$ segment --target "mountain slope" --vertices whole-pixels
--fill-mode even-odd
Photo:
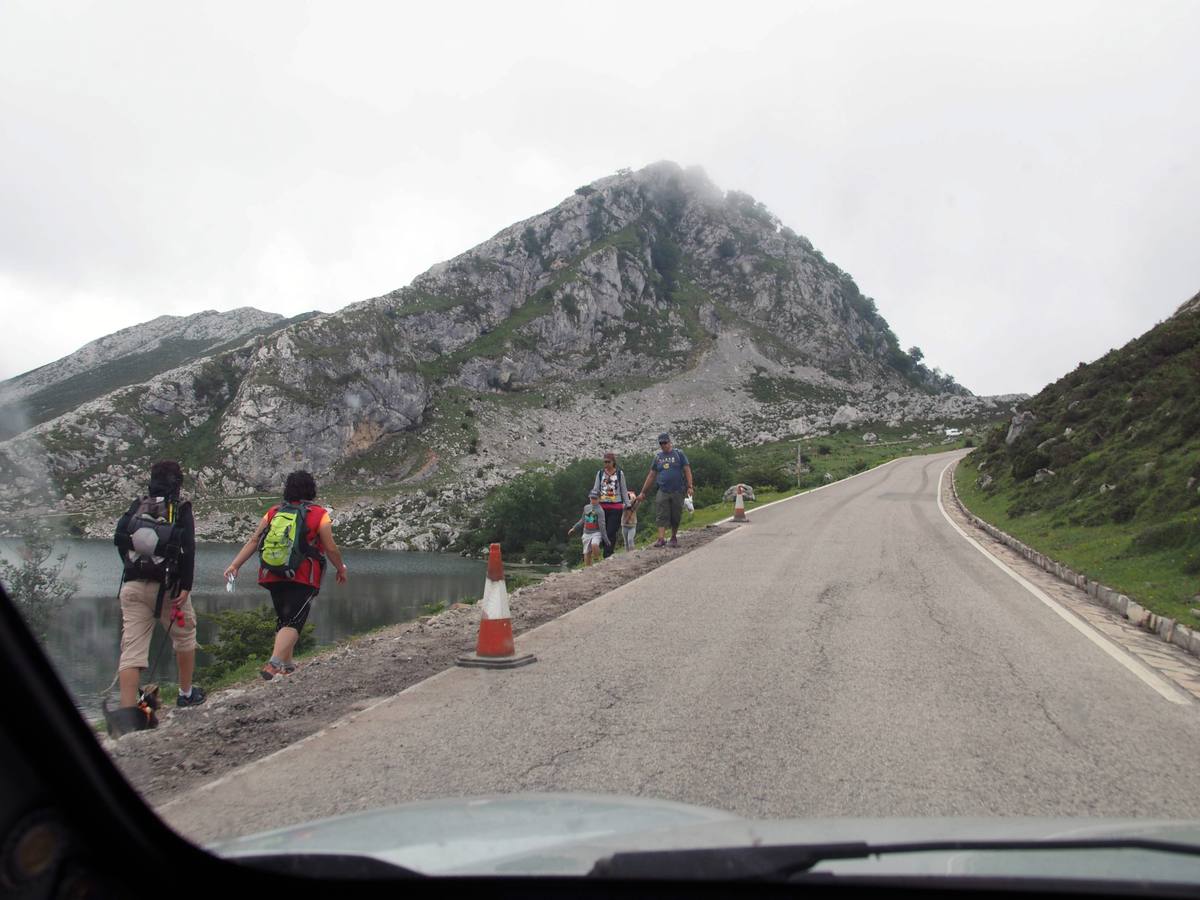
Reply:
[[[209,355],[308,316],[286,319],[280,315],[246,307],[224,312],[206,311],[185,317],[165,315],[92,341],[68,356],[0,383],[0,440],[52,418],[121,387],[142,382],[189,361]]]
[[[14,497],[31,497],[43,468],[57,490],[85,501],[121,496],[136,484],[151,456],[178,455],[195,474],[201,495],[273,491],[286,471],[303,466],[316,472],[326,485],[387,496],[407,479],[437,477],[459,498],[476,496],[522,464],[645,445],[648,436],[670,427],[691,442],[721,435],[737,443],[782,438],[861,421],[963,418],[998,408],[996,401],[976,397],[902,353],[887,324],[850,278],[744,193],[723,194],[697,171],[663,163],[588,184],[553,209],[510,227],[453,260],[438,264],[400,290],[298,323],[82,405],[0,446],[0,473]]]
[[[1123,590],[1171,615],[1186,614],[1186,602],[1200,582],[1200,381],[1200,298],[1198,294],[1171,317],[1140,337],[1061,378],[1024,403],[1007,427],[998,427],[964,465],[959,477],[976,501],[979,515],[1004,518],[996,523],[1054,556],[1059,554],[1090,575]]]

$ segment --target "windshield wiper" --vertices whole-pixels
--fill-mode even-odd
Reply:
[[[428,877],[421,873],[371,856],[348,854],[311,853],[291,853],[287,854],[263,854],[226,857],[227,862],[286,875],[322,879],[347,880],[390,880]]]
[[[844,859],[863,859],[875,856],[936,852],[977,851],[1141,850],[1173,854],[1200,856],[1200,845],[1138,838],[1113,838],[1109,839],[976,841],[938,841],[885,844],[870,844],[865,842],[756,846],[655,851],[623,852],[598,860],[589,873],[589,877],[604,878],[726,880],[777,880],[808,871],[821,862]]]

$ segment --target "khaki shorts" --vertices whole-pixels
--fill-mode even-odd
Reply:
[[[143,669],[148,666],[149,650],[154,627],[154,607],[159,588],[158,583],[143,581],[129,581],[122,586],[119,597],[122,615],[122,634],[119,670],[134,668]],[[176,653],[196,649],[196,616],[189,596],[182,605],[184,624],[171,627],[170,634]],[[172,602],[169,596],[164,596],[160,620],[165,628],[169,626],[171,621]]]
[[[682,518],[684,494],[682,491],[669,493],[659,490],[655,497],[656,526],[661,527],[670,526],[673,530],[678,528]]]

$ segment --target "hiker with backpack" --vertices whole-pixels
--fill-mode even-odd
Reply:
[[[190,598],[194,575],[195,533],[192,503],[181,495],[183,473],[177,461],[163,460],[152,465],[147,492],[133,501],[128,511],[118,520],[114,541],[124,565],[119,597],[122,619],[122,634],[118,676],[120,703],[117,718],[132,720],[118,724],[119,730],[137,730],[149,726],[139,707],[139,680],[149,661],[149,650],[155,623],[161,621],[175,649],[179,681],[178,708],[200,705],[206,698],[204,690],[192,683],[196,646],[196,616]]]
[[[285,483],[282,503],[271,507],[264,516],[253,534],[223,574],[232,583],[242,565],[257,552],[260,559],[258,583],[270,592],[277,619],[276,633],[272,655],[259,674],[267,680],[294,672],[293,652],[307,618],[311,604],[319,592],[327,558],[334,563],[338,585],[347,582],[347,568],[333,537],[330,517],[326,509],[314,503],[317,495],[316,484],[311,474],[305,471],[296,471],[288,475]]]

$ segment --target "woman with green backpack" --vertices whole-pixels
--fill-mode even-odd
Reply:
[[[316,484],[311,474],[305,471],[296,471],[287,476],[282,502],[268,510],[253,534],[223,574],[231,584],[243,564],[257,551],[260,559],[258,582],[270,592],[277,618],[277,627],[272,656],[260,672],[267,681],[281,674],[290,674],[295,670],[292,655],[308,615],[309,607],[319,591],[327,557],[334,563],[337,583],[344,584],[347,580],[347,568],[333,537],[331,521],[327,509],[315,504]]]

